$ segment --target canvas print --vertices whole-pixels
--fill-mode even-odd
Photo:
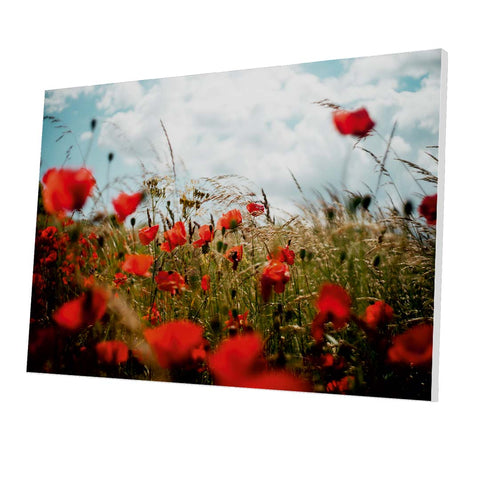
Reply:
[[[438,292],[442,189],[443,130],[446,53],[440,50],[388,55],[46,91],[45,96],[27,364],[27,371],[34,372],[322,393],[425,400],[435,397],[436,334],[438,330]]]

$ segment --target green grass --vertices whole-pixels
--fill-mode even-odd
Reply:
[[[351,295],[353,316],[361,317],[367,306],[378,300],[383,300],[394,308],[394,321],[385,326],[383,334],[389,338],[418,322],[433,321],[435,231],[421,220],[379,208],[376,204],[348,195],[342,200],[335,194],[328,202],[323,199],[303,206],[303,214],[282,222],[250,217],[241,204],[244,222],[232,231],[216,231],[214,240],[208,248],[193,248],[190,242],[196,239],[195,215],[210,201],[210,195],[197,189],[194,194],[199,200],[188,202],[187,192],[181,195],[182,220],[187,226],[190,241],[171,252],[160,251],[161,235],[149,246],[140,245],[136,231],[144,225],[118,224],[111,215],[94,222],[84,220],[65,227],[58,220],[44,215],[39,206],[38,226],[57,225],[59,236],[68,232],[69,239],[56,262],[41,272],[50,284],[55,279],[55,290],[46,292],[47,304],[36,314],[35,323],[45,328],[52,324],[52,313],[63,303],[77,296],[84,290],[81,279],[91,275],[95,283],[111,289],[115,293],[106,321],[69,337],[61,352],[45,352],[43,357],[32,357],[29,368],[64,373],[169,379],[168,374],[132,359],[127,366],[104,369],[91,359],[79,365],[74,361],[79,352],[104,339],[120,338],[133,349],[143,345],[142,329],[151,326],[146,319],[154,302],[164,322],[176,319],[188,319],[201,325],[212,351],[231,334],[225,327],[229,312],[248,313],[248,323],[265,339],[265,354],[272,366],[281,365],[312,380],[316,391],[324,391],[328,377],[322,369],[315,366],[315,359],[326,352],[345,358],[347,365],[341,373],[355,376],[356,383],[351,393],[402,396],[402,388],[392,388],[388,378],[399,374],[393,368],[379,369],[376,353],[362,329],[354,321],[338,332],[330,329],[323,345],[316,345],[309,329],[316,313],[314,303],[321,285],[326,282],[341,285]],[[274,294],[267,303],[262,300],[259,280],[268,255],[277,247],[288,245],[295,253],[295,264],[290,266],[291,278],[282,294]],[[148,214],[153,221],[160,221],[166,229],[178,220],[172,210],[174,202],[167,199],[159,181],[146,178]],[[124,255],[133,253],[151,254],[155,260],[150,278],[128,275],[127,283],[114,289],[115,274],[120,272]],[[63,285],[59,268],[67,253],[79,250],[79,237],[87,238],[93,231],[98,239],[88,240],[86,264],[76,270],[75,281]],[[157,289],[154,278],[159,270],[174,270],[184,275],[188,288],[184,293],[175,296]],[[428,372],[408,370],[406,374],[417,390],[407,389],[407,397],[425,398],[429,397]],[[236,271],[224,256],[225,249],[243,244],[244,254]],[[211,277],[211,290],[205,293],[199,285],[203,274]],[[187,381],[212,382],[211,376],[204,372],[200,377]],[[423,387],[418,391],[418,382],[411,380],[414,373],[422,377]],[[94,269],[89,261],[94,250],[99,255]],[[39,252],[34,263],[40,265]]]

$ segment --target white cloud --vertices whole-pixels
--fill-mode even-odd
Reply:
[[[103,87],[104,93],[101,99],[97,103],[96,105],[98,109],[103,110],[108,114],[112,114],[116,111],[133,107],[141,100],[143,93],[143,88],[139,82],[126,82],[124,83],[112,84]]]
[[[440,50],[433,50],[429,51],[367,57],[354,59],[344,80],[349,84],[358,85],[363,85],[388,79],[397,79],[404,76],[409,76],[417,79],[429,73],[438,73],[439,69]]]
[[[394,151],[399,155],[406,155],[412,150],[411,145],[406,142],[401,136],[395,135],[392,139],[391,145]]]
[[[76,87],[72,88],[47,91],[45,97],[45,113],[50,114],[59,113],[63,111],[68,105],[70,100],[75,100],[81,95],[91,94],[95,87],[91,86],[86,87]]]
[[[311,102],[325,98],[350,108],[365,105],[376,122],[377,130],[387,139],[395,120],[399,123],[392,145],[398,155],[409,155],[436,137],[438,126],[439,84],[439,53],[435,51],[358,59],[350,62],[344,75],[323,80],[296,67],[283,67],[164,79],[145,89],[136,82],[105,87],[104,95],[97,105],[111,115],[100,127],[99,144],[115,151],[134,163],[140,160],[158,170],[160,166],[152,150],[157,150],[164,168],[169,164],[168,148],[159,120],[165,123],[176,157],[184,159],[192,178],[234,173],[246,176],[265,189],[275,205],[284,206],[292,202],[286,196],[296,195],[295,187],[288,172],[290,168],[305,189],[321,188],[329,184],[338,185],[344,164],[348,162],[349,181],[356,188],[363,188],[363,182],[375,186],[377,176],[373,159],[358,149],[351,151],[355,140],[341,136],[333,127],[330,111]],[[398,91],[399,79],[405,76],[422,79],[417,91]],[[385,147],[381,140],[371,137],[364,144],[381,156]],[[401,173],[399,182],[411,181]],[[399,166],[391,164],[393,170]]]
[[[80,136],[80,140],[83,141],[87,141],[91,139],[93,134],[92,135],[92,131],[84,131]]]

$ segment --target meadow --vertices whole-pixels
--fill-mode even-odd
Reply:
[[[292,173],[291,178],[303,199],[296,214],[286,219],[276,217],[265,192],[250,192],[243,178],[219,175],[200,182],[194,181],[180,187],[176,177],[173,148],[171,154],[171,175],[163,176],[145,172],[135,191],[122,191],[105,204],[111,185],[100,192],[93,168],[63,166],[46,171],[40,182],[34,263],[27,371],[131,379],[430,400],[431,386],[437,195],[424,195],[418,202],[406,200],[400,209],[376,200],[384,179],[395,185],[385,162],[388,153],[411,173],[412,182],[436,184],[437,175],[413,162],[395,156],[388,141],[379,155],[366,149],[367,137],[377,134],[366,109],[346,111],[333,104],[322,105],[332,109],[332,121],[339,134],[357,139],[354,148],[362,148],[371,156],[379,176],[378,190],[365,193],[330,189],[327,195],[307,195]],[[87,215],[82,209],[90,199],[95,207]],[[426,153],[436,163],[436,150],[430,146]],[[114,153],[107,160],[115,170]]]

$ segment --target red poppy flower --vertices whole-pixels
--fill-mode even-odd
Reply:
[[[121,269],[128,273],[140,276],[148,277],[152,274],[148,271],[153,262],[153,255],[134,254],[129,255],[125,255],[125,260],[122,265]]]
[[[47,240],[51,240],[56,236],[57,232],[58,231],[56,227],[52,226],[48,226],[48,227],[41,231],[40,236],[43,239]]]
[[[267,254],[267,260],[277,260],[277,261],[286,263],[289,265],[294,265],[295,255],[294,251],[290,249],[288,245],[284,248],[280,246],[273,252],[271,259]]]
[[[254,332],[242,335],[237,335],[222,342],[215,353],[209,356],[208,364],[217,385],[269,389],[301,391],[311,391],[310,385],[303,380],[284,370],[272,371],[267,371],[265,360],[263,356],[263,346],[261,337]]]
[[[233,263],[233,270],[236,270],[238,266],[238,263],[242,260],[243,256],[243,246],[241,245],[239,246],[235,246],[227,250],[224,256],[231,262]]]
[[[347,292],[340,286],[326,283],[322,286],[317,300],[315,306],[318,312],[312,324],[312,335],[317,342],[322,340],[323,336],[323,327],[325,323],[332,322],[334,329],[339,330],[345,326],[350,318],[350,312],[351,300]]]
[[[433,340],[433,325],[422,324],[413,327],[393,339],[392,345],[388,352],[388,357],[391,362],[408,364],[412,366],[417,366],[428,365],[432,362]]]
[[[326,391],[330,393],[339,393],[344,394],[348,391],[352,389],[354,385],[355,379],[353,376],[346,376],[339,380],[334,380],[328,383],[326,387]]]
[[[224,214],[218,221],[216,228],[218,230],[226,229],[226,230],[235,228],[242,223],[242,217],[240,212],[238,209],[234,209]]]
[[[204,275],[201,280],[201,287],[204,291],[208,291],[210,288],[210,276],[208,275]]]
[[[227,328],[232,328],[232,327],[242,331],[248,326],[248,319],[247,321],[248,314],[248,310],[247,310],[243,313],[245,314],[240,314],[236,313],[235,315],[230,311],[228,312],[229,318],[230,319],[225,322]]]
[[[114,364],[118,364],[126,362],[128,359],[128,346],[124,342],[117,340],[111,340],[109,341],[103,341],[97,344],[95,348],[99,361],[103,363]]]
[[[248,203],[246,207],[248,212],[254,217],[259,216],[263,214],[265,209],[264,205],[259,203]]]
[[[95,279],[93,275],[91,275],[89,276],[84,278],[83,281],[83,287],[85,288],[89,288],[93,287],[94,283],[95,283]]]
[[[271,296],[273,290],[277,293],[284,293],[285,285],[290,280],[290,274],[288,266],[277,260],[270,260],[270,261],[263,270],[261,278],[261,290],[264,301],[268,301]]]
[[[56,251],[54,251],[50,253],[49,254],[47,257],[41,259],[40,262],[43,263],[48,264],[56,262],[58,256]]]
[[[28,352],[29,356],[37,356],[45,358],[53,352],[55,347],[56,341],[58,341],[58,333],[54,326],[49,326],[51,327],[41,328],[42,329],[31,328],[29,333],[29,337]]]
[[[93,324],[102,318],[105,313],[107,305],[108,294],[105,290],[98,288],[93,288],[77,298],[62,305],[53,315],[54,321],[60,326],[70,330],[75,330]]]
[[[157,275],[155,276],[155,280],[159,289],[165,291],[169,292],[174,295],[185,290],[186,288],[185,281],[183,277],[179,273],[172,271],[159,271]]]
[[[322,367],[333,367],[335,363],[335,357],[330,353],[326,353],[328,354],[322,355],[320,356],[319,363]]]
[[[375,125],[365,108],[361,108],[355,111],[337,110],[333,113],[333,120],[336,127],[339,132],[344,135],[352,135],[360,137],[366,136]]]
[[[46,284],[46,282],[43,276],[42,275],[37,273],[33,273],[33,286],[38,290],[42,290],[45,288]]]
[[[392,321],[393,317],[393,310],[391,306],[382,301],[377,301],[372,305],[368,306],[365,311],[365,315],[363,321],[368,327],[372,329],[376,329],[380,323],[386,323]]]
[[[67,211],[72,211],[81,209],[85,203],[93,188],[96,182],[91,172],[87,168],[73,169],[60,169],[52,168],[45,173],[42,180],[43,184],[42,197],[45,210],[49,213],[62,215]]]
[[[119,272],[115,274],[113,282],[114,282],[116,288],[118,288],[122,285],[125,284],[128,278],[124,273],[120,272]]]
[[[242,386],[249,388],[269,389],[291,391],[311,391],[312,389],[310,384],[306,381],[285,370],[271,371],[267,371],[251,377],[244,382]]]
[[[170,252],[178,246],[185,244],[187,240],[185,227],[183,222],[180,221],[175,223],[172,229],[165,231],[164,234],[165,242],[161,244],[161,250],[168,252]]]
[[[73,225],[75,223],[73,219],[69,218],[70,219],[67,219],[62,222],[62,226],[65,227],[67,227]]]
[[[117,215],[118,222],[123,222],[126,218],[128,216],[135,212],[136,209],[143,199],[144,195],[143,192],[139,192],[129,195],[122,192],[119,196],[112,201],[113,206]]]
[[[149,322],[152,325],[159,325],[161,322],[161,315],[159,311],[155,302],[154,302],[149,310],[148,314],[143,316],[142,315],[142,320]]]
[[[418,209],[419,213],[427,220],[427,224],[432,225],[436,225],[437,213],[437,194],[432,195],[424,197]]]
[[[206,244],[212,241],[214,237],[214,233],[213,229],[211,225],[204,225],[199,228],[199,240],[193,242],[193,246],[197,248],[201,247]]]
[[[258,334],[252,333],[242,335],[237,335],[223,341],[217,349],[215,353],[211,354],[208,359],[208,365],[215,379],[215,383],[219,385],[230,386],[244,386],[247,381],[254,375],[263,371],[265,364],[263,356],[263,347],[261,338]]]
[[[159,227],[159,225],[155,225],[150,227],[147,226],[139,230],[138,233],[139,239],[142,244],[143,245],[147,245],[151,242],[153,241],[157,234]]]
[[[203,356],[200,352],[202,351],[205,343],[203,337],[203,330],[201,326],[187,320],[177,320],[154,328],[144,330],[144,337],[154,352],[158,362],[161,367],[166,368],[178,367],[180,366],[185,367]]]

